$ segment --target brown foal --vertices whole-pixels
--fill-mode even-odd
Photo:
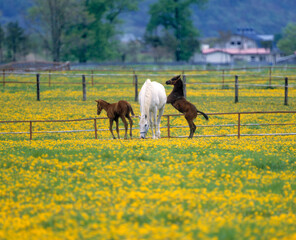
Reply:
[[[196,128],[196,126],[193,121],[197,116],[198,113],[202,114],[205,118],[207,120],[208,120],[208,116],[204,113],[198,110],[197,109],[194,105],[185,99],[183,89],[183,83],[180,75],[174,77],[170,80],[166,81],[167,86],[168,85],[174,85],[173,91],[170,94],[167,98],[167,103],[173,104],[171,105],[180,112],[183,113],[189,125],[190,129],[190,133],[189,138],[192,138],[195,132]]]
[[[128,118],[130,125],[130,136],[132,139],[132,128],[133,122],[130,116],[130,112],[134,117],[134,113],[133,110],[131,106],[127,101],[121,100],[116,103],[111,104],[103,100],[95,100],[97,103],[97,115],[101,115],[100,114],[103,108],[105,110],[109,119],[109,125],[110,123],[109,129],[113,137],[114,140],[115,138],[112,127],[113,125],[113,121],[117,122],[116,123],[116,130],[118,135],[118,139],[120,139],[118,123],[119,116],[121,118],[124,124],[125,128],[125,137],[123,138],[127,139],[128,124],[125,118],[125,117]]]

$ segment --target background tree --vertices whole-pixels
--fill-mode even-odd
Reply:
[[[3,49],[5,38],[4,30],[3,29],[1,25],[0,26],[0,62],[3,62]]]
[[[176,61],[187,60],[191,57],[199,45],[197,38],[199,33],[193,25],[191,17],[192,14],[190,8],[194,4],[201,5],[207,2],[207,0],[160,0],[154,4],[150,8],[150,20],[147,26],[147,34],[153,35],[157,35],[163,38],[165,33],[170,33],[174,37],[174,41],[171,41],[171,46],[168,46],[174,53]],[[165,38],[164,41],[165,44]]]
[[[119,32],[118,27],[121,22],[119,19],[120,14],[127,12],[136,10],[138,5],[139,0],[88,0],[86,5],[89,12],[95,19],[91,25],[92,33],[94,37],[94,41],[92,47],[92,57],[98,60],[109,60],[121,57],[117,49],[120,48],[118,38],[115,37]]]
[[[277,46],[278,44],[279,49],[288,55],[294,54],[294,53],[296,50],[296,23],[291,23],[287,25],[284,30],[283,33],[282,39],[279,40]]]
[[[6,36],[5,40],[7,48],[8,54],[8,59],[14,61],[16,61],[17,57],[17,53],[18,54],[26,55],[27,45],[27,38],[24,33],[24,30],[19,26],[17,22],[11,22],[7,24],[6,32]]]
[[[151,48],[150,51],[154,60],[154,62],[167,61],[174,59],[174,50],[176,47],[176,40],[174,36],[168,32],[169,31],[164,30],[161,36],[156,35],[156,34],[151,35],[153,34],[146,33],[144,37],[146,45],[147,45]]]
[[[120,42],[120,43],[117,50],[119,55],[119,60],[124,63],[125,62],[137,62],[142,60],[139,58],[141,50],[143,49],[143,45],[142,42],[136,39],[135,40],[131,40],[127,42]]]
[[[75,61],[77,60],[82,63],[87,62],[90,58],[92,54],[92,47],[94,44],[94,40],[95,36],[92,34],[91,27],[94,21],[94,19],[89,13],[86,7],[86,2],[83,2],[75,8],[76,12],[74,15],[77,16],[74,22],[66,29],[65,34],[65,43],[63,49],[64,50],[62,58],[68,61],[71,60]]]
[[[61,50],[64,42],[64,36],[65,30],[70,23],[74,21],[77,16],[73,13],[76,13],[75,8],[79,5],[82,0],[32,0],[34,4],[30,9],[29,12],[30,19],[34,25],[35,29],[43,40],[45,47],[50,51],[53,61],[60,61],[61,54]]]

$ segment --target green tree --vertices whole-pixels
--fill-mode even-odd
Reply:
[[[194,4],[201,5],[207,2],[207,0],[160,0],[154,4],[150,8],[150,12],[151,17],[146,29],[147,35],[158,35],[162,38],[164,38],[165,34],[170,33],[173,37],[175,39],[170,41],[170,46],[167,45],[174,53],[176,61],[187,60],[191,57],[199,45],[197,38],[198,36],[198,32],[193,25],[191,17],[192,14],[190,8]],[[163,44],[167,44],[166,43],[165,39],[162,39]]]
[[[296,23],[289,23],[285,28],[283,32],[283,36],[282,39],[279,40],[277,46],[278,44],[279,49],[288,55],[293,54],[296,50]]]
[[[4,30],[3,29],[1,25],[0,26],[0,62],[3,62],[3,49],[5,38]]]
[[[94,41],[91,50],[91,56],[98,60],[107,60],[118,58],[120,54],[117,50],[120,46],[118,40],[116,36],[118,33],[118,25],[121,23],[119,19],[119,15],[126,12],[133,11],[137,9],[139,0],[87,0],[86,5],[89,12],[94,19],[90,27],[91,28]]]
[[[65,31],[70,24],[77,18],[76,11],[77,5],[78,7],[82,0],[32,0],[34,4],[29,10],[29,16],[31,21],[34,25],[35,30],[39,33],[39,35],[43,40],[45,47],[50,51],[53,61],[60,61],[61,53],[62,48],[64,43],[64,35]]]
[[[25,54],[27,49],[27,37],[26,37],[23,29],[19,26],[17,22],[9,22],[6,28],[6,36],[5,40],[7,48],[8,54],[8,59],[14,61],[16,61],[17,57],[17,54]]]
[[[63,58],[67,60],[72,60],[76,61],[78,59],[79,62],[84,63],[88,61],[92,54],[92,47],[94,43],[94,34],[92,34],[91,27],[94,21],[94,19],[89,13],[86,7],[86,2],[84,2],[77,6],[75,15],[77,16],[74,22],[66,29],[65,34],[65,43],[63,49],[64,50],[63,54]]]

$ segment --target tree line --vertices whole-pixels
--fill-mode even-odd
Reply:
[[[188,61],[199,48],[199,32],[194,26],[192,20],[192,6],[204,6],[209,0],[159,0],[150,6],[149,14],[150,18],[143,39],[136,39],[126,42],[121,41],[120,36],[122,36],[120,14],[136,11],[141,0],[32,0],[32,5],[26,13],[26,20],[30,26],[30,32],[26,32],[17,22],[12,22],[0,27],[0,61],[15,61],[30,52],[34,52],[54,61],[76,61],[80,62],[95,61],[144,61],[138,57],[140,52],[149,52],[148,57],[156,62],[164,60],[169,61]],[[289,54],[296,50],[295,35],[295,24],[290,24],[283,30],[283,38],[278,45],[285,53]]]
[[[5,30],[0,24],[0,62],[9,61],[16,61],[18,56],[27,54],[29,50],[29,40],[23,29],[21,28],[17,22],[11,22],[7,24]]]

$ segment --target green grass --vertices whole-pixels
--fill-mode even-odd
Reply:
[[[278,137],[235,137],[180,139],[140,140],[135,129],[133,140],[94,140],[94,133],[44,134],[33,134],[33,141],[29,141],[29,135],[0,135],[0,239],[201,239],[272,239],[293,238],[296,231],[296,220],[295,195],[296,145],[294,136]],[[1,91],[1,102],[3,109],[1,120],[63,119],[88,118],[96,117],[95,99],[102,98],[112,102],[122,99],[130,101],[136,114],[139,114],[139,104],[133,101],[134,89],[132,85],[99,85],[87,88],[87,101],[82,101],[82,89],[80,85],[59,85],[50,87],[42,85],[40,102],[36,101],[35,85],[6,85]],[[221,89],[221,86],[207,87],[189,84],[188,99],[205,112],[222,112],[278,110],[295,110],[295,90],[290,90],[291,104],[284,107],[281,89],[240,89],[240,103],[234,104],[233,89]],[[291,123],[295,121],[295,114],[279,115],[273,114],[241,115],[242,124],[255,123]],[[33,123],[33,131],[80,129],[93,129],[93,121],[85,123]],[[279,132],[295,132],[295,125],[287,126],[245,126],[241,128],[242,133]],[[237,115],[228,116],[210,116],[210,121],[206,122],[201,118],[196,118],[196,124],[237,124]],[[1,125],[0,132],[13,131],[28,131],[28,123],[12,125]],[[225,128],[197,128],[197,134],[225,134]],[[171,117],[171,125],[186,125],[185,119],[178,117]],[[188,128],[172,130],[172,135],[188,135]],[[177,113],[172,107],[167,104],[165,113]],[[107,128],[107,121],[98,122],[98,128]],[[227,133],[237,133],[237,127],[230,127]],[[110,133],[106,132],[101,138],[110,138]],[[167,94],[172,88],[166,86]],[[165,117],[162,122],[162,126],[166,125]],[[120,78],[122,82],[131,80]],[[138,124],[135,118],[134,127]],[[164,128],[162,134],[167,135]],[[158,80],[164,82],[164,78]]]

